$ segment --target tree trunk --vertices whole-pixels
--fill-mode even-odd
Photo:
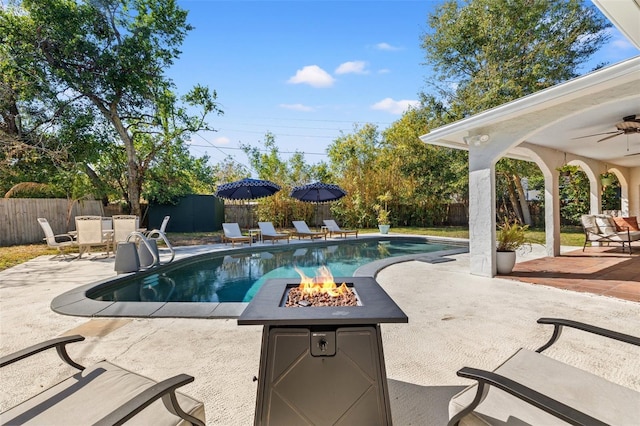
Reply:
[[[532,226],[532,221],[528,203],[526,199],[526,196],[519,176],[514,174],[513,179],[517,192],[523,217],[523,223],[527,225]]]
[[[507,179],[507,184],[509,199],[515,214],[519,222],[523,224],[523,219],[522,214],[520,210],[519,205],[513,183],[511,179]]]

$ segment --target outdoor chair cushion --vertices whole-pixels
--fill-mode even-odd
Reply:
[[[93,424],[146,389],[158,383],[153,380],[127,370],[106,361],[102,361],[74,375],[65,380],[1,414],[0,419],[1,424],[25,424],[68,425],[72,424],[83,425]],[[189,425],[186,421],[172,414],[165,408],[161,399],[155,401],[126,423],[130,425]],[[176,391],[177,401],[186,413],[204,421],[205,417],[203,403]]]
[[[617,233],[616,224],[613,220],[613,217],[608,215],[595,215],[595,221],[601,234],[608,235]]]
[[[611,425],[628,425],[637,424],[640,406],[640,393],[632,389],[626,388],[588,372],[569,365],[539,353],[525,349],[521,349],[494,371],[499,374],[522,384],[558,401]],[[492,424],[511,425],[566,425],[567,423],[503,391],[491,386],[486,397],[473,412],[461,419],[459,425],[488,425]],[[450,418],[471,403],[476,394],[476,383],[453,397],[450,401],[449,408]]]
[[[618,232],[627,230],[627,227],[631,231],[640,231],[637,220],[637,217],[633,216],[631,217],[614,217],[612,218],[616,226]]]

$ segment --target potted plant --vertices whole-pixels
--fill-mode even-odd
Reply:
[[[379,230],[381,234],[387,234],[390,228],[390,212],[388,209],[388,203],[391,199],[391,194],[389,190],[386,193],[378,196],[377,199],[381,204],[375,204],[374,209],[377,214],[377,219]]]
[[[528,225],[521,225],[517,222],[511,223],[505,218],[503,223],[498,226],[497,237],[497,251],[496,262],[498,274],[510,274],[515,264],[516,258],[516,250],[523,247],[527,247],[531,244],[527,240],[525,234],[528,229]]]

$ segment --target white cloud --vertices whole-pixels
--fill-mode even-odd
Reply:
[[[363,61],[349,61],[339,65],[337,69],[335,70],[335,74],[346,74],[350,73],[359,74],[367,74],[370,72],[365,69],[367,64]]]
[[[391,72],[391,71],[392,70],[384,68],[386,69],[382,69],[378,70],[378,74],[387,74]]]
[[[307,84],[313,87],[321,88],[322,87],[331,87],[335,80],[331,75],[316,65],[308,65],[297,71],[295,75],[288,79],[288,83],[295,84]]]
[[[314,108],[312,107],[301,104],[280,104],[279,106],[282,108],[291,110],[308,112],[313,111],[314,111]]]
[[[229,138],[225,137],[219,137],[214,139],[213,143],[217,145],[226,145],[230,143],[231,142]]]
[[[396,101],[391,98],[386,98],[372,105],[370,109],[385,111],[396,115],[400,115],[404,112],[410,107],[419,105],[419,101],[415,100],[402,100]]]
[[[401,50],[401,48],[399,47],[393,46],[385,42],[383,42],[375,45],[375,48],[379,50],[390,51],[394,51]]]

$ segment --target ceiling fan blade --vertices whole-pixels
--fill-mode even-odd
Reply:
[[[573,138],[571,139],[573,140],[587,138],[595,136],[606,135],[620,132],[618,131],[613,131],[611,132],[599,133]]]
[[[622,132],[617,132],[616,134],[609,136],[608,136],[597,141],[597,143],[599,143],[606,140],[616,137],[625,133],[621,131]]]

